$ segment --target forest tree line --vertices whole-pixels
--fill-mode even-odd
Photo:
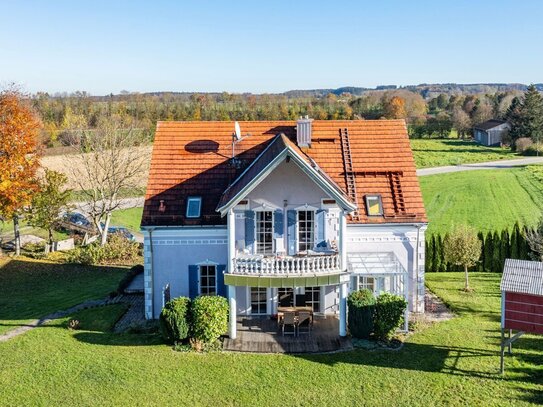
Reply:
[[[43,122],[42,143],[48,146],[63,145],[72,130],[91,129],[99,127],[101,122],[113,118],[129,127],[141,129],[152,134],[158,120],[216,120],[220,121],[237,120],[294,120],[303,115],[319,120],[342,119],[404,119],[408,122],[410,136],[414,138],[431,137],[448,137],[454,128],[461,138],[469,137],[473,126],[492,118],[506,118],[507,112],[514,99],[523,95],[522,91],[518,90],[480,94],[452,94],[442,93],[432,97],[423,97],[424,92],[402,89],[369,90],[358,97],[348,92],[340,94],[330,93],[323,96],[287,96],[283,94],[246,94],[218,93],[213,94],[161,93],[128,93],[99,97],[92,96],[86,92],[58,95],[38,93],[30,97]]]

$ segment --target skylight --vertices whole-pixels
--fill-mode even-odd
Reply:
[[[368,216],[382,216],[383,214],[383,209],[382,204],[381,195],[366,195],[365,200],[366,198],[366,204]]]
[[[202,201],[201,197],[189,197],[187,201],[186,217],[189,218],[199,218],[201,213],[201,201]]]

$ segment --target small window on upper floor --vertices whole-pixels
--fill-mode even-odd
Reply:
[[[383,209],[381,195],[366,195],[365,199],[366,201],[367,212],[368,216],[382,216],[383,214]]]
[[[202,198],[200,197],[189,197],[187,201],[186,217],[189,218],[199,218],[201,213],[201,206]]]

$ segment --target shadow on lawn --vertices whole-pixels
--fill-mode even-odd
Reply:
[[[94,345],[113,346],[144,346],[161,345],[168,346],[164,342],[160,335],[155,333],[151,334],[137,334],[123,333],[123,334],[107,332],[86,331],[84,332],[78,332],[73,335],[75,339],[81,342]]]

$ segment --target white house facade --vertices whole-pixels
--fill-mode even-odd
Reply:
[[[368,288],[376,293],[392,292],[407,298],[410,312],[424,312],[424,237],[427,224],[404,123],[400,121],[314,121],[302,119],[297,122],[242,122],[240,126],[245,135],[233,134],[234,124],[226,122],[164,122],[158,124],[143,219],[145,272],[145,313],[147,318],[157,318],[166,301],[179,296],[220,295],[228,297],[230,308],[230,338],[236,338],[236,322],[239,318],[276,315],[278,307],[301,304],[312,307],[313,312],[339,318],[339,336],[346,336],[347,295],[353,290]]]

